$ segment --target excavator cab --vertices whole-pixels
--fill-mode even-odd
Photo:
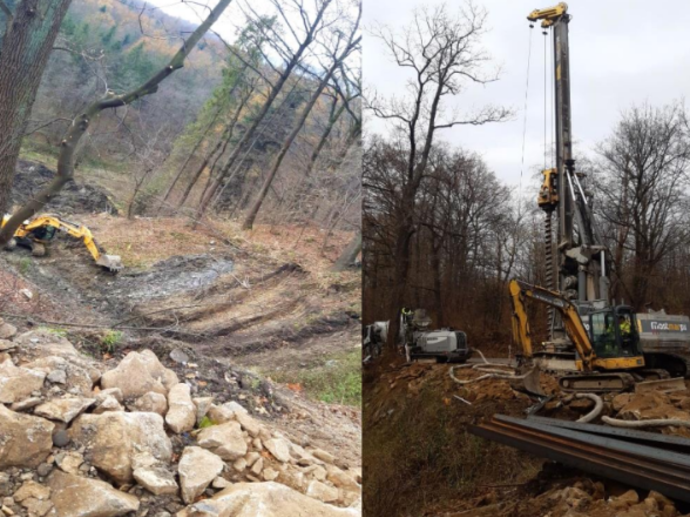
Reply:
[[[640,357],[642,353],[639,342],[635,313],[631,307],[625,306],[618,306],[607,310],[594,312],[589,315],[589,330],[593,349],[597,357],[604,359],[611,358]]]
[[[37,228],[30,233],[31,238],[41,241],[51,241],[55,236],[57,232],[57,227],[50,225],[38,228]]]

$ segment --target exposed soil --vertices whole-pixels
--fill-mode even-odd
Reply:
[[[105,212],[117,214],[117,210],[108,193],[103,190],[90,185],[72,180],[66,184],[60,194],[51,203],[50,208],[51,212],[71,214]],[[41,190],[55,175],[54,171],[37,162],[19,160],[13,186],[11,200],[15,205],[21,205]]]

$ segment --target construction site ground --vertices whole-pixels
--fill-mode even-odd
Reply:
[[[354,466],[360,465],[361,430],[359,400],[361,271],[330,272],[331,265],[352,237],[352,233],[334,231],[323,246],[327,232],[313,227],[257,225],[252,232],[241,232],[236,222],[215,220],[194,227],[186,217],[125,217],[104,212],[88,203],[96,191],[111,203],[104,207],[113,209],[123,201],[101,185],[94,189],[79,182],[63,192],[56,211],[68,219],[88,226],[107,253],[122,256],[125,269],[117,275],[98,269],[83,244],[62,236],[50,245],[46,257],[33,257],[27,248],[0,252],[0,314],[22,330],[44,326],[65,335],[83,351],[107,361],[118,361],[130,350],[150,348],[182,378],[192,379],[223,400],[232,398],[234,379],[238,379],[237,396],[254,397],[257,415],[283,422],[287,432],[338,451],[342,460]],[[23,175],[13,199],[20,201],[36,189],[31,179],[45,181],[42,164],[24,161],[19,164]]]
[[[451,379],[448,364],[420,363],[405,364],[401,358],[385,357],[379,363],[368,367],[364,373],[363,420],[367,435],[364,445],[364,506],[370,516],[386,515],[444,517],[486,516],[497,517],[581,517],[630,517],[683,515],[690,512],[690,506],[665,500],[660,495],[594,476],[476,436],[468,432],[468,427],[488,420],[495,414],[524,418],[527,410],[537,403],[538,399],[513,389],[507,380],[487,379],[464,385],[458,384]],[[630,420],[674,418],[690,421],[690,390],[675,393],[605,394],[603,415]],[[555,397],[536,413],[541,416],[573,421],[588,413],[595,405],[591,400],[577,400],[563,403],[567,395],[559,390],[555,377],[541,373],[541,387],[544,392]],[[483,373],[469,369],[455,369],[455,376],[462,380],[477,379]],[[690,437],[689,429],[680,427],[668,427],[649,431]]]

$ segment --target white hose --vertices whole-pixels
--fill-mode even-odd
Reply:
[[[506,372],[492,373],[488,373],[479,377],[474,379],[464,380],[458,379],[454,374],[454,369],[458,368],[458,366],[451,366],[449,370],[449,374],[453,381],[461,385],[464,385],[480,381],[486,379],[496,379],[515,380],[519,380],[524,379],[533,373],[533,370],[531,370],[525,374],[521,375],[510,374]],[[475,366],[481,366],[480,364]]]
[[[588,423],[592,421],[597,418],[603,409],[603,402],[602,398],[595,394],[591,393],[579,393],[575,395],[575,398],[582,399],[589,399],[595,402],[595,407],[587,414],[583,416],[576,421],[579,423]]]

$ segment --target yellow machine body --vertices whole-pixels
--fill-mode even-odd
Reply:
[[[64,220],[58,214],[42,214],[24,222],[15,232],[14,238],[27,238],[37,242],[42,243],[51,239],[41,239],[34,236],[35,230],[54,228],[54,231],[60,232],[81,240],[93,258],[97,265],[113,271],[117,271],[123,268],[121,258],[115,255],[109,255],[102,253],[91,232],[86,226]],[[2,225],[3,227],[9,219],[9,215],[3,216]]]

